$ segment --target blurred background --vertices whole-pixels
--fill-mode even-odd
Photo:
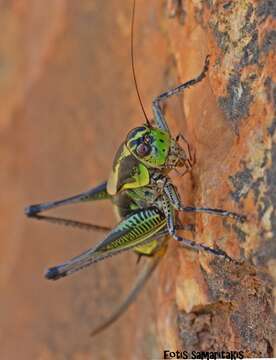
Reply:
[[[25,1],[0,1],[0,23],[2,34],[0,41],[0,153],[1,169],[0,182],[2,190],[0,210],[1,257],[0,278],[1,293],[0,308],[0,359],[92,359],[122,358],[130,354],[140,359],[146,350],[154,353],[158,348],[153,333],[154,312],[146,300],[151,291],[145,291],[139,302],[111,329],[94,339],[89,338],[89,331],[110,313],[126,294],[137,272],[136,257],[130,253],[113,258],[58,282],[50,282],[44,279],[43,273],[46,268],[77,255],[101,239],[103,234],[90,233],[40,222],[26,218],[23,212],[25,205],[62,198],[88,189],[107,179],[115,151],[129,130],[144,121],[135,92],[131,71],[130,46],[130,21],[132,1],[68,0],[53,1],[29,0]],[[164,14],[164,8],[158,0],[149,2],[139,1],[137,5],[137,15],[135,27],[135,47],[137,75],[145,105],[149,112],[151,99],[162,90],[162,81],[168,56],[165,51],[165,40],[160,31],[160,22]],[[105,202],[68,207],[52,213],[103,225],[115,225],[115,218],[110,204]],[[140,332],[143,321],[147,330]],[[136,327],[137,317],[140,325]]]
[[[195,224],[194,240],[212,246],[220,247],[233,257],[243,261],[241,265],[218,260],[210,256],[185,249],[171,240],[166,256],[137,301],[117,323],[94,339],[89,338],[89,332],[112,312],[126,295],[143,263],[136,265],[136,256],[130,252],[106,260],[69,277],[53,282],[45,280],[43,274],[46,269],[79,254],[102,239],[103,235],[36,221],[25,217],[24,206],[62,198],[88,190],[107,179],[115,152],[130,129],[144,122],[143,115],[138,102],[131,71],[130,44],[130,29],[132,1],[68,0],[51,1],[35,0],[0,0],[0,184],[2,191],[0,206],[1,259],[0,264],[0,359],[27,359],[155,359],[163,357],[163,349],[181,349],[210,351],[243,350],[248,357],[272,357],[275,340],[275,312],[274,305],[276,273],[275,226],[275,34],[275,12],[271,0],[223,1],[137,0],[134,43],[137,80],[147,113],[151,117],[151,101],[159,93],[200,73],[206,55],[210,54],[210,67],[205,80],[180,96],[166,101],[165,112],[173,134],[183,131],[196,151],[196,162],[192,172],[182,178],[172,178],[185,204],[223,208],[245,214],[248,220],[245,224],[206,215],[182,216],[181,220]],[[111,206],[107,201],[60,208],[50,214],[113,227],[117,223]]]

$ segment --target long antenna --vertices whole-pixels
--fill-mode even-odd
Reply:
[[[135,6],[136,2],[137,1],[133,0],[132,16],[131,27],[131,60],[133,77],[135,85],[136,92],[145,118],[148,126],[151,127],[151,125],[144,108],[140,95],[137,83],[135,71],[134,60],[134,51],[133,40],[134,28],[135,10]]]

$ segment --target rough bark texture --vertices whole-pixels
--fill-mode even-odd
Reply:
[[[88,337],[89,330],[112,310],[129,288],[137,270],[133,254],[124,254],[66,279],[53,283],[43,280],[42,269],[74,256],[101,239],[101,235],[84,233],[35,222],[24,218],[23,209],[25,205],[77,193],[95,185],[107,177],[116,149],[129,130],[143,121],[132,81],[130,61],[130,24],[131,2],[120,0],[106,2],[63,0],[56,1],[28,0],[24,2],[0,1],[0,21],[3,36],[0,41],[0,145],[2,198],[0,211],[1,253],[0,283],[1,297],[1,311],[0,356],[5,359],[52,359],[161,358],[164,349],[196,351],[243,350],[247,357],[275,356],[275,318],[274,304],[276,272],[275,220],[276,134],[276,84],[275,63],[276,57],[275,2],[268,0],[210,1],[138,0],[135,36],[135,47],[137,76],[147,112],[151,113],[151,100],[163,90],[194,77],[201,71],[206,54],[210,54],[210,69],[206,79],[181,96],[167,101],[166,114],[173,133],[183,131],[196,151],[197,161],[191,173],[183,178],[173,177],[185,204],[219,207],[246,214],[248,221],[243,224],[209,215],[181,216],[183,222],[194,223],[196,231],[184,235],[207,245],[220,247],[233,257],[242,261],[240,265],[181,248],[173,241],[153,278],[137,302],[119,322],[103,334],[92,340]],[[56,212],[66,216],[104,224],[115,224],[111,208],[106,204],[97,203],[73,207]]]

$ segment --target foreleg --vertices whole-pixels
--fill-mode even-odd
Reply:
[[[208,70],[209,64],[209,56],[207,56],[205,60],[205,64],[203,69],[199,76],[180,85],[161,94],[154,99],[152,105],[154,117],[155,122],[158,128],[167,132],[170,133],[169,128],[166,121],[162,110],[160,104],[160,102],[170,97],[179,93],[203,80]]]

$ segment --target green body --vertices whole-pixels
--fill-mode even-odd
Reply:
[[[94,330],[94,335],[115,321],[134,299],[166,251],[167,235],[169,235],[186,246],[196,250],[203,250],[219,256],[230,259],[228,255],[221,250],[212,248],[181,237],[176,234],[177,226],[175,216],[175,211],[201,212],[234,218],[241,221],[242,217],[234,213],[220,209],[184,207],[175,187],[168,176],[170,170],[186,166],[186,172],[191,170],[194,160],[190,152],[190,147],[183,135],[179,135],[173,139],[160,106],[160,102],[201,81],[206,75],[208,68],[209,60],[207,55],[203,70],[199,76],[175,88],[163,93],[153,100],[154,126],[147,119],[147,124],[133,129],[128,134],[125,140],[119,148],[113,162],[112,170],[107,181],[88,191],[66,199],[28,206],[25,210],[27,216],[52,222],[92,230],[109,232],[101,242],[79,255],[59,265],[48,269],[45,275],[48,279],[56,280],[75,272],[107,257],[131,249],[140,255],[146,255],[152,257],[138,277],[129,295],[126,299],[106,322]],[[113,230],[107,227],[83,223],[77,221],[41,215],[39,213],[56,207],[84,201],[104,200],[108,199],[112,201],[120,222]],[[188,152],[183,149],[178,142],[180,138],[186,143]]]
[[[156,190],[151,186],[151,177],[156,169],[161,168],[166,162],[169,153],[170,145],[170,138],[169,134],[158,129],[151,129],[146,126],[133,129],[128,135],[125,142],[120,146],[114,159],[112,170],[107,185],[107,194],[111,196],[116,212],[117,216],[121,219],[127,218],[136,211],[149,208],[154,206],[157,196]],[[142,244],[148,232],[152,237],[153,228],[157,233],[166,227],[165,217],[160,216],[158,219],[151,213],[144,219],[142,228],[136,234]],[[136,247],[133,250],[142,255],[152,255],[158,246],[158,240],[154,239],[144,244]],[[141,158],[136,154],[136,150],[145,136],[151,141],[151,147],[152,151],[146,156]],[[133,224],[134,219],[128,220]]]

